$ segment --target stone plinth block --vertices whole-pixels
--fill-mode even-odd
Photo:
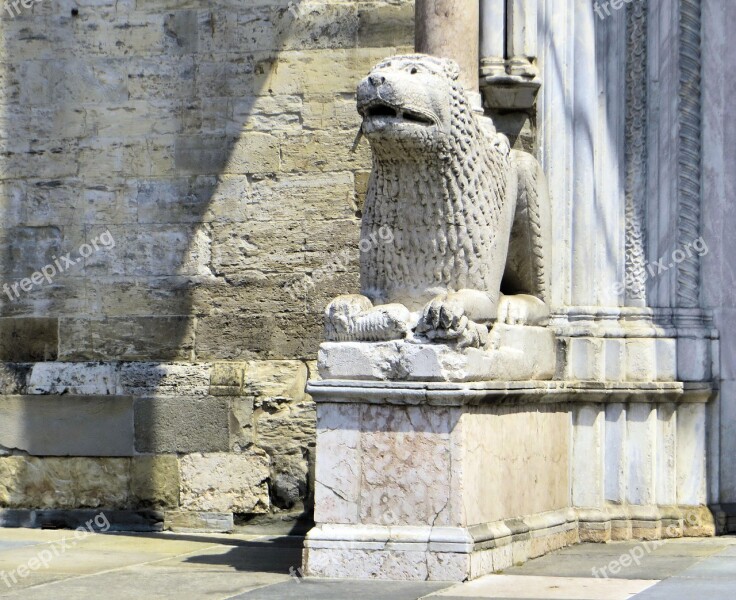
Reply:
[[[555,371],[555,339],[552,331],[541,327],[496,324],[491,330],[487,348],[469,348],[459,351],[454,347],[442,344],[408,343],[401,341],[393,341],[372,343],[360,342],[327,342],[320,345],[319,360],[319,371],[322,378],[397,381],[450,381],[463,382],[501,380],[512,381],[552,379]]]
[[[492,571],[493,558],[478,559],[485,551],[496,552],[496,566],[520,553],[530,553],[530,526],[506,521],[522,515],[542,515],[567,509],[569,493],[569,461],[570,419],[565,405],[554,402],[535,404],[514,400],[525,396],[476,384],[461,383],[355,382],[354,394],[349,393],[350,381],[338,388],[330,382],[313,382],[308,389],[317,401],[318,424],[315,487],[315,529],[309,534],[305,554],[307,574],[315,576],[340,577],[458,580]],[[534,548],[566,545],[566,520],[551,522],[538,518]],[[557,541],[543,540],[547,534],[559,537]]]

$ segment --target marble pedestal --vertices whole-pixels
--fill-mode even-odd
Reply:
[[[362,365],[362,379],[328,379],[310,382],[307,389],[317,403],[317,451],[315,485],[315,528],[307,535],[303,565],[307,576],[423,580],[466,580],[489,574],[580,540],[647,539],[713,534],[712,519],[705,505],[705,405],[711,393],[709,385],[674,382],[613,382],[536,380],[514,381],[432,381],[386,380],[384,371],[370,370],[380,362],[350,360],[343,362]],[[327,348],[336,361],[341,348],[347,358],[362,350],[348,343]],[[403,349],[369,343],[399,360]],[[439,354],[451,350],[436,346]],[[468,359],[467,350],[458,360]]]

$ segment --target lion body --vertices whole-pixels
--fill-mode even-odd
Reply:
[[[374,245],[361,255],[361,293],[374,305],[402,306],[416,312],[436,298],[464,295],[470,304],[454,306],[450,333],[439,331],[440,337],[454,336],[467,327],[462,312],[476,310],[486,322],[494,320],[503,280],[514,288],[514,293],[528,294],[544,300],[547,288],[543,249],[548,218],[545,194],[541,197],[538,179],[544,179],[534,157],[511,151],[506,137],[497,133],[490,119],[475,115],[457,78],[457,67],[453,62],[422,55],[392,57],[377,66],[358,88],[358,109],[363,117],[362,131],[369,141],[373,152],[373,165],[363,212],[362,237],[370,240],[387,228],[392,232],[393,243]],[[344,299],[328,308],[328,322],[339,339],[367,339],[365,333],[357,333],[355,310],[362,315],[365,308],[355,308],[354,300]],[[385,328],[387,337],[400,337],[405,330],[395,309],[388,310],[393,329]],[[432,332],[436,327],[422,323],[422,331]],[[474,336],[473,345],[483,336]]]

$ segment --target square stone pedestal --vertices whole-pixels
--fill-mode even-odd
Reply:
[[[435,580],[463,580],[491,572],[575,541],[575,516],[569,512],[569,470],[570,418],[566,407],[555,402],[554,385],[543,383],[387,383],[323,381],[310,383],[309,390],[318,403],[315,528],[308,535],[305,553],[306,574],[311,576]],[[487,404],[490,397],[507,401]],[[513,520],[519,514],[530,518]]]

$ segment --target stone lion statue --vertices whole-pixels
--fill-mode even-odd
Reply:
[[[544,325],[548,316],[549,205],[541,167],[530,154],[511,150],[507,139],[496,131],[490,119],[475,114],[458,80],[459,68],[453,61],[422,55],[395,56],[379,63],[357,87],[357,109],[363,119],[361,132],[371,144],[373,165],[362,221],[362,239],[375,239],[379,230],[392,232],[392,244],[375,244],[361,254],[361,295],[339,296],[326,309],[326,336],[329,341],[381,341],[408,338],[425,342],[455,343],[459,348],[484,346],[492,323]]]

